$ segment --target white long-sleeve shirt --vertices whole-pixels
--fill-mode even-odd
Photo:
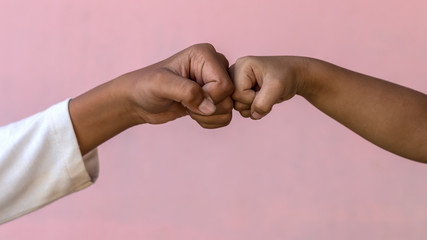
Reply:
[[[0,224],[4,223],[36,210],[60,198],[89,186],[95,181],[98,174],[98,155],[96,149],[84,156],[81,155],[68,110],[68,99],[55,105],[44,111],[22,120],[0,128]]]

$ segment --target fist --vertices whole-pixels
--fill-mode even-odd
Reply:
[[[270,112],[274,104],[290,99],[296,94],[299,82],[298,80],[300,59],[296,57],[257,57],[249,56],[238,59],[235,64],[230,67],[229,71],[236,90],[232,95],[234,102],[234,107],[244,118],[260,119]]]
[[[129,83],[130,94],[134,107],[136,115],[140,120],[139,123],[145,123],[158,124],[167,122],[186,115],[190,115],[195,120],[204,128],[216,128],[228,125],[232,117],[233,102],[231,96],[234,88],[228,73],[228,61],[222,54],[217,52],[213,46],[209,44],[199,44],[190,47],[158,63],[122,76]]]

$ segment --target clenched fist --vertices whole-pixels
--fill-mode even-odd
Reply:
[[[255,119],[260,119],[270,112],[274,104],[290,99],[297,93],[297,90],[301,83],[299,71],[303,59],[294,57],[259,57],[249,56],[238,59],[235,64],[230,67],[230,73],[235,86],[235,90],[232,96],[234,101],[234,107],[243,117]]]
[[[224,56],[216,51],[211,44],[196,44],[158,63],[123,75],[91,90],[71,100],[69,106],[70,114],[81,152],[86,153],[117,134],[133,126],[144,123],[159,124],[168,122],[188,114],[204,128],[216,128],[228,125],[232,117],[233,102],[231,96],[234,88],[228,73],[228,62]]]
[[[199,44],[190,47],[180,52],[165,60],[145,68],[126,74],[121,77],[123,80],[131,82],[132,87],[129,88],[132,101],[136,107],[135,109],[140,117],[142,123],[147,123],[158,124],[167,122],[188,114],[203,127],[208,128],[216,128],[228,125],[232,117],[232,113],[233,103],[230,96],[234,90],[233,85],[228,74],[228,62],[224,56],[216,51],[212,45],[208,44]]]

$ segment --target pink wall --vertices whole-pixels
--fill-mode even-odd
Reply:
[[[161,126],[140,126],[124,133],[100,147],[101,176],[94,186],[52,204],[41,210],[0,227],[0,239],[198,239],[256,240],[266,239],[427,239],[427,166],[402,159],[372,145],[324,115],[301,98],[297,97],[276,107],[271,115],[258,122],[243,119],[236,113],[230,127],[211,131],[202,129],[187,117]],[[332,0],[249,0],[229,1],[185,0],[179,1],[95,0],[91,1],[75,0],[2,0],[0,4],[0,125],[6,124],[32,114],[66,98],[75,96],[122,73],[151,64],[195,43],[210,42],[232,62],[243,55],[304,55],[320,58],[359,71],[427,92],[427,5],[425,1],[367,0],[352,1]]]

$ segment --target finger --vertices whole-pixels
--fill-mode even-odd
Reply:
[[[222,114],[228,114],[232,112],[233,106],[233,102],[230,97],[227,98],[223,100],[223,101],[216,105],[216,110],[211,116]],[[200,114],[189,111],[189,114],[194,116],[196,115],[200,115]],[[250,107],[249,108],[250,110]]]
[[[231,122],[232,114],[233,102],[230,97],[228,97],[220,103],[216,105],[217,109],[216,109],[215,113],[209,116],[204,116],[190,111],[188,112],[191,117],[199,123],[202,127],[209,128],[214,128],[227,125]],[[206,127],[209,126],[211,127]]]
[[[256,120],[260,119],[270,112],[273,106],[283,94],[282,85],[281,87],[280,81],[273,79],[265,80],[259,91],[256,95],[251,107],[252,118]]]
[[[241,116],[245,118],[247,118],[251,117],[251,110],[242,110],[244,111],[240,111]]]
[[[238,60],[235,64],[230,67],[229,72],[234,85],[235,89],[232,95],[233,100],[247,104],[252,104],[255,97],[255,92],[253,88],[256,84],[256,77],[250,66],[240,60]]]
[[[203,88],[213,100],[216,103],[220,102],[228,96],[232,94],[234,87],[229,76],[228,71],[228,62],[225,57],[221,54],[216,52],[215,48],[209,44],[201,44],[193,47],[192,55],[190,54],[192,67],[191,70],[196,72],[191,73],[191,75],[196,77],[196,82],[202,82]]]
[[[190,113],[191,118],[198,122],[198,124],[205,128],[216,128],[224,126],[227,126],[231,121],[232,117],[232,113],[230,112],[231,113],[208,116],[197,115]]]
[[[223,127],[228,126],[229,123],[228,123],[224,125],[212,124],[198,124],[201,126],[206,129],[214,129]]]
[[[234,102],[234,109],[238,111],[249,110],[251,109],[251,105],[249,104],[247,104],[239,102]]]
[[[237,102],[240,102],[246,104],[251,105],[255,98],[256,93],[254,90],[250,89],[243,91],[238,90],[236,89],[232,95],[232,99]]]
[[[232,111],[234,102],[232,101],[231,97],[228,97],[216,105],[216,110],[214,114],[219,114],[230,113]]]
[[[232,94],[234,90],[234,86],[229,78],[228,74],[224,71],[223,73],[228,75],[227,76],[222,77],[218,77],[216,78],[220,80],[216,81],[210,81],[205,83],[202,88],[214,101],[216,103],[220,102],[221,101]],[[215,79],[216,77],[206,77],[203,79]],[[217,73],[222,76],[222,73]],[[207,74],[205,75],[209,75],[211,74]]]
[[[205,93],[199,85],[195,82],[177,75],[171,72],[166,71],[159,73],[162,75],[158,79],[157,83],[159,87],[156,87],[158,97],[163,98],[170,99],[182,103],[186,107],[193,112],[204,115],[208,115],[212,114],[217,110],[212,100],[207,97]]]
[[[221,53],[217,52],[217,55],[219,60],[223,65],[225,69],[228,69],[229,65],[229,62],[225,56]]]
[[[238,61],[229,68],[229,73],[233,83],[235,87],[235,91],[245,91],[251,89],[256,83],[256,78],[253,71],[252,72],[251,66],[239,59]]]

